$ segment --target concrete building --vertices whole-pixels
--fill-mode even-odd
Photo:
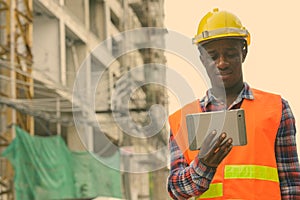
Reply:
[[[165,80],[165,69],[154,65],[166,63],[164,51],[157,49],[143,48],[143,42],[153,40],[150,38],[136,38],[124,33],[128,30],[132,30],[143,27],[164,27],[164,0],[28,0],[9,0],[0,2],[0,42],[1,46],[0,89],[1,93],[0,110],[0,138],[0,154],[14,137],[14,132],[11,128],[11,124],[17,124],[33,135],[61,135],[71,150],[78,151],[86,149],[105,157],[117,149],[125,149],[135,153],[149,153],[166,146],[168,134],[164,126],[156,135],[142,137],[132,135],[122,128],[113,113],[123,106],[130,114],[117,119],[131,120],[140,127],[146,126],[149,122],[148,112],[153,104],[161,104],[167,112],[167,95],[165,90],[162,86]],[[133,173],[136,168],[137,172],[146,165],[149,160],[136,160],[126,153],[122,158],[122,169],[127,169],[123,174],[123,195],[125,199],[167,199],[166,184],[167,170],[166,166],[159,167],[155,170]],[[12,199],[12,177],[13,171],[5,159],[1,157],[0,164],[0,192],[4,199]],[[159,153],[152,157],[153,162],[166,162],[165,156]],[[128,45],[135,45],[136,49],[120,56],[120,51],[126,50]],[[80,73],[84,76],[79,85],[74,86]],[[135,84],[155,82],[162,84],[142,84],[137,89]],[[74,96],[74,90],[80,90],[81,97]],[[96,115],[97,123],[90,119],[90,115]],[[114,146],[107,148],[107,138]],[[78,115],[78,119],[74,125],[73,116]],[[163,43],[163,33],[158,42]],[[106,60],[114,60],[108,66]],[[102,52],[96,52],[100,45]],[[134,71],[140,65],[142,70]],[[127,100],[127,104],[123,104],[122,99]],[[153,115],[159,117],[160,112]]]

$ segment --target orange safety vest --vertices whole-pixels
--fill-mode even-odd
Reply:
[[[208,190],[201,195],[199,199],[253,199],[262,199],[279,200],[281,197],[277,166],[275,155],[275,141],[280,122],[282,111],[282,103],[281,96],[254,89],[252,89],[255,100],[244,100],[241,106],[245,111],[245,116],[247,136],[247,145],[243,146],[234,146],[231,151],[219,165]],[[171,130],[177,143],[188,163],[192,162],[199,151],[190,151],[188,147],[188,141],[186,123],[185,118],[186,114],[201,112],[200,103],[198,100],[187,105],[170,116],[169,119]]]

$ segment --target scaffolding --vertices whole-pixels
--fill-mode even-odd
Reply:
[[[0,26],[0,32],[1,36],[0,43],[0,58],[1,62],[5,62],[7,64],[1,64],[0,72],[1,76],[0,80],[1,82],[1,98],[8,98],[13,100],[20,99],[32,99],[34,94],[33,79],[31,78],[32,66],[33,61],[31,48],[32,44],[32,0],[11,0],[3,1],[0,1],[0,16],[2,24]],[[14,124],[19,124],[24,129],[32,134],[34,129],[34,122],[33,117],[17,111],[17,110],[6,106],[2,106],[2,114],[6,115],[7,124],[5,128],[2,127],[0,141],[2,141],[0,147],[7,147],[14,137],[14,132],[9,125]],[[3,196],[5,195],[7,199],[13,199],[12,176],[13,174],[12,169],[8,162],[3,158],[1,158],[0,163],[1,167],[0,182],[0,195]]]
[[[150,26],[162,27],[163,7],[163,0],[113,0],[109,1],[63,0],[56,1],[48,0],[0,0],[0,143],[0,153],[8,146],[15,136],[14,130],[10,127],[16,124],[34,136],[38,134],[39,127],[46,131],[46,135],[55,134],[46,128],[41,127],[44,122],[49,123],[52,130],[56,128],[56,134],[65,136],[68,140],[68,146],[72,149],[70,143],[77,143],[73,129],[69,132],[68,127],[74,127],[72,112],[83,112],[83,102],[78,101],[78,107],[73,107],[70,86],[73,82],[80,63],[86,55],[94,46],[111,35],[131,29]],[[109,102],[109,97],[118,79],[140,63],[135,63],[139,59],[145,64],[153,62],[157,59],[164,60],[162,51],[146,49],[133,52],[139,55],[127,55],[117,59],[117,65],[108,70],[101,91],[95,91],[98,96],[99,113],[96,112],[99,121],[107,128],[103,132],[112,140],[116,139],[118,145],[122,146],[122,139],[110,137],[116,135],[123,138],[119,130],[114,129]],[[146,123],[146,117],[140,117],[142,113],[147,114],[147,110],[153,104],[161,104],[166,106],[166,98],[164,89],[155,86],[141,88],[132,94],[130,111],[132,115],[138,119],[140,123]],[[47,45],[45,39],[49,39],[49,33],[42,32],[44,27],[38,25],[43,25],[50,21],[55,24],[58,36],[54,38],[58,43],[55,50],[58,62],[54,65],[47,63],[42,66],[34,60],[33,68],[33,54],[36,58],[41,55],[36,44]],[[13,172],[12,168],[7,160],[0,158],[0,200],[14,199],[13,190]],[[149,197],[150,193],[157,200],[164,189],[158,186],[150,191],[140,191],[148,190],[149,178],[148,173],[143,176],[136,176],[143,179],[148,184],[141,184],[133,179],[131,188],[125,188],[128,192],[127,197],[131,191],[137,196]],[[140,151],[154,151],[146,147],[157,148],[161,145],[166,145],[166,139],[164,134],[160,134],[145,145],[138,143]],[[113,51],[120,49],[117,39],[106,53],[113,55]],[[156,176],[152,173],[151,181],[162,184],[162,175]],[[94,57],[91,61],[91,78],[93,74],[93,66],[101,66],[101,61],[93,63]],[[99,126],[85,119],[82,123],[92,128]],[[134,145],[141,141],[129,141],[128,145]],[[35,34],[39,36],[39,41],[34,40],[34,49],[32,48],[33,38],[38,39]],[[156,15],[155,9],[159,9],[160,14]],[[55,80],[51,77],[55,71]],[[33,18],[35,27],[33,32]],[[45,52],[52,58],[49,52]]]

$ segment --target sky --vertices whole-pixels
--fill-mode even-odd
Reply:
[[[296,126],[299,131],[300,111],[300,94],[298,86],[300,82],[299,71],[300,73],[300,57],[299,53],[300,41],[300,28],[299,24],[300,14],[299,10],[300,6],[300,1],[296,0],[266,0],[262,1],[258,0],[238,0],[189,0],[185,1],[175,0],[165,0],[165,24],[166,28],[190,38],[194,37],[200,20],[206,13],[216,8],[229,11],[237,15],[251,35],[251,43],[248,50],[248,54],[243,66],[244,79],[251,87],[279,94],[288,101],[296,119]],[[190,65],[183,59],[170,53],[167,56],[167,66],[175,70],[182,75],[187,82],[192,88],[198,98],[202,97],[207,87],[205,87],[205,80],[197,75]],[[176,98],[176,92],[170,95],[170,105],[169,112],[172,113],[182,105]],[[297,132],[298,157],[300,153],[300,136]],[[191,96],[190,101],[193,100]]]

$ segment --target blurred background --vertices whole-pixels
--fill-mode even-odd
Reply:
[[[148,79],[159,79],[163,83],[165,76],[164,70],[159,68],[155,70],[151,66],[145,67],[142,72],[118,82],[121,77],[136,67],[151,63],[166,63],[164,52],[158,49],[140,48],[118,57],[120,52],[127,44],[139,46],[138,38],[126,39],[122,36],[110,38],[127,30],[145,27],[164,27],[164,0],[11,0],[1,0],[0,5],[0,123],[0,151],[1,155],[0,166],[0,199],[31,199],[90,199],[94,198],[105,199],[167,199],[166,180],[168,174],[167,163],[167,155],[159,155],[151,157],[151,163],[147,160],[135,160],[131,153],[148,153],[167,146],[168,133],[165,126],[155,136],[134,137],[124,133],[114,120],[111,107],[114,100],[114,106],[122,106],[123,100],[130,96],[125,105],[133,121],[142,126],[149,123],[148,110],[154,104],[159,104],[167,110],[167,94],[164,87],[154,84],[150,84],[137,88],[133,87],[135,83]],[[86,91],[86,99],[73,97],[73,87],[77,72],[83,63],[87,63],[84,82],[80,82],[81,90]],[[91,89],[95,92],[93,111],[86,110]],[[91,52],[107,38],[111,39],[104,44],[105,51],[99,54]],[[142,169],[156,162],[161,162],[165,164],[156,170]],[[73,115],[86,114],[87,118],[75,124]],[[88,120],[90,111],[97,117],[97,124]],[[106,66],[107,59],[115,61]],[[111,100],[113,92],[117,93],[116,98]],[[151,34],[147,40],[151,41]],[[96,76],[100,72],[101,78]],[[158,72],[161,76],[155,76]],[[101,159],[100,163],[96,158]]]
[[[160,113],[154,113],[155,118],[150,119],[148,110],[158,103],[167,115],[192,100],[194,96],[179,100],[175,93],[167,89],[173,79],[169,77],[166,68],[148,65],[152,63],[164,65],[175,70],[190,85],[197,97],[201,98],[208,86],[203,78],[188,61],[173,53],[154,48],[143,48],[145,41],[151,42],[155,41],[165,45],[164,36],[153,38],[151,33],[147,38],[132,38],[122,34],[127,31],[144,27],[166,28],[177,32],[190,39],[195,35],[200,18],[215,7],[228,10],[236,14],[251,33],[252,41],[244,67],[245,79],[251,86],[281,94],[288,100],[297,119],[300,114],[299,93],[297,93],[297,49],[300,43],[293,35],[299,35],[296,20],[300,18],[296,0],[285,3],[270,1],[207,1],[191,0],[187,2],[168,0],[0,0],[0,200],[25,199],[146,199],[162,200],[169,199],[166,189],[166,181],[168,174],[168,162],[169,158],[167,149],[169,129],[167,122],[156,135],[136,134],[155,119],[160,119]],[[126,123],[129,117],[137,126],[132,129],[133,135],[121,128],[114,115],[113,108],[125,108],[129,114],[117,113],[121,123]],[[85,80],[79,83],[85,98],[74,96],[74,83],[83,63]],[[157,151],[147,159],[136,159],[135,154],[149,154]],[[120,54],[129,45],[133,45],[137,48],[121,56]],[[143,71],[127,75],[137,67],[141,67]],[[99,53],[92,51],[100,45],[105,49]],[[144,82],[152,82],[161,84],[145,84],[138,88],[134,86]],[[93,97],[92,110],[87,107]],[[96,122],[90,119],[90,115],[96,116]],[[78,116],[80,120],[74,121],[73,116]],[[107,65],[107,60],[114,61]]]

